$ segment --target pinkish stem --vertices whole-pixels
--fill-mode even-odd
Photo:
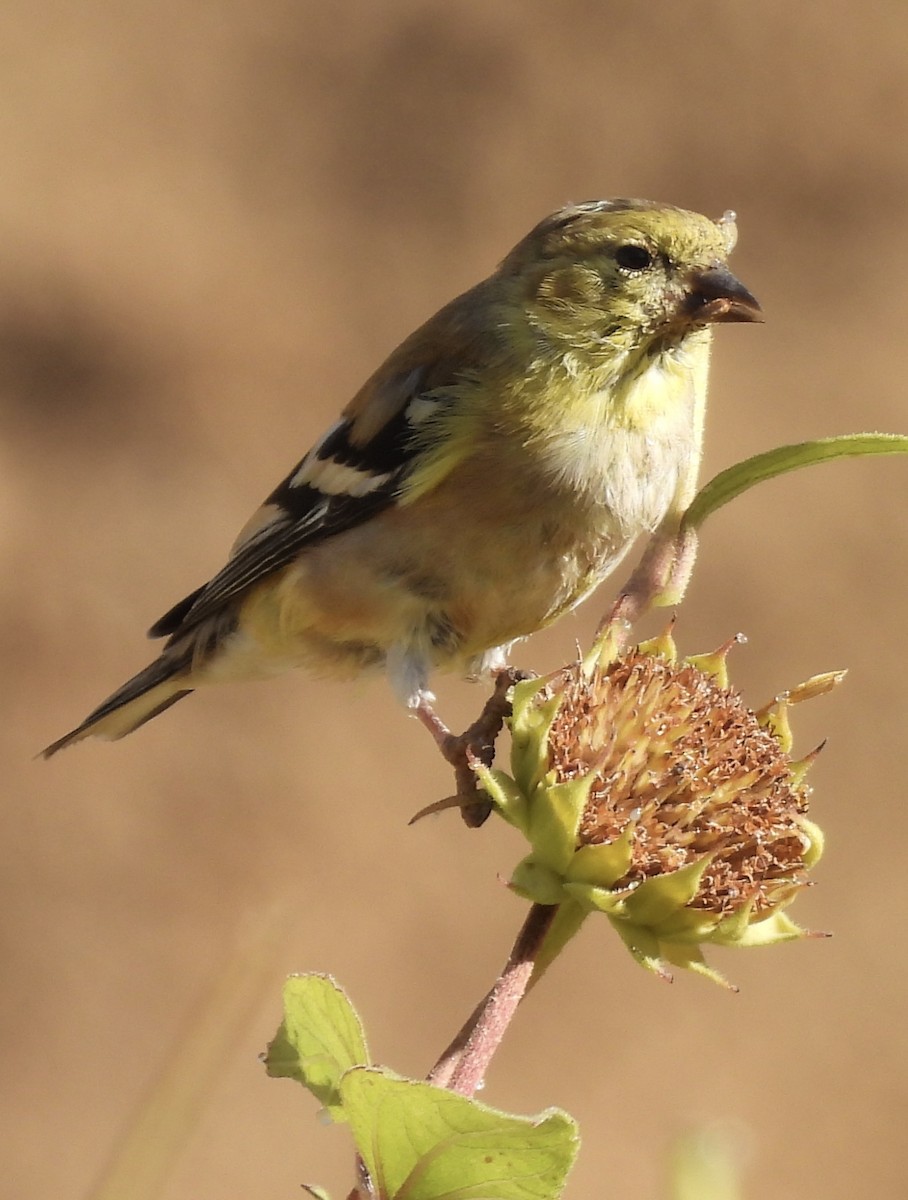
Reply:
[[[600,623],[597,633],[602,633],[608,624],[624,622],[628,629],[654,606],[665,606],[679,603],[683,597],[690,579],[697,553],[697,531],[683,526],[679,529],[660,531],[654,534],[646,548],[639,564],[623,588],[610,612]]]
[[[528,987],[534,969],[535,961],[558,907],[533,904],[506,964],[494,986],[473,1013],[434,1066],[428,1078],[430,1082],[471,1098],[482,1084],[490,1062],[501,1041]]]

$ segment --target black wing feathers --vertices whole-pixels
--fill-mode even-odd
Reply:
[[[261,579],[289,564],[305,546],[317,543],[364,522],[392,503],[409,461],[413,429],[407,417],[407,399],[412,398],[412,392],[380,430],[361,448],[351,438],[352,420],[341,421],[283,480],[265,501],[265,508],[274,508],[275,518],[241,545],[221,571],[211,581],[178,603],[151,627],[149,637],[177,637],[199,624]],[[310,470],[314,483],[305,482],[307,463],[311,469],[329,463],[361,474],[364,484],[379,476],[376,485],[356,496],[344,491],[333,494],[318,487],[318,470]],[[412,374],[407,381],[413,386]]]
[[[170,635],[181,627],[186,616],[204,589],[204,585],[177,603],[170,609],[149,629],[148,634],[149,638],[158,638]]]

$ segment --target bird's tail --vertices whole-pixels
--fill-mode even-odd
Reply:
[[[41,754],[46,759],[63,748],[90,736],[96,736],[108,740],[116,740],[131,732],[194,690],[185,686],[188,674],[186,660],[165,652],[155,661],[128,681],[101,704],[76,728],[44,749]]]

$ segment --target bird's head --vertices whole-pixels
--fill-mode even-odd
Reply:
[[[735,217],[730,211],[716,221],[695,213],[649,201],[620,199],[571,205],[545,218],[507,255],[498,272],[516,286],[531,322],[538,331],[580,349],[644,347],[657,340],[670,344],[680,342],[691,332],[721,322],[760,321],[763,317],[757,300],[730,271],[726,262],[736,240]]]

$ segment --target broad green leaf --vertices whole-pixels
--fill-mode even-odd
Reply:
[[[721,472],[701,488],[683,516],[683,529],[698,529],[709,515],[755,485],[781,474],[837,458],[867,455],[908,454],[908,435],[864,433],[826,438],[779,447],[744,460]]]
[[[339,1089],[353,1136],[379,1200],[554,1200],[560,1195],[580,1144],[576,1124],[568,1114],[552,1108],[534,1118],[515,1117],[427,1083],[404,1079],[375,1068],[358,1068],[345,1074]]]
[[[358,1016],[342,989],[331,977],[314,973],[289,977],[283,989],[284,1019],[265,1056],[266,1070],[270,1076],[294,1078],[310,1090],[336,1120],[343,1120],[338,1092],[339,1079],[350,1068],[367,1064],[369,1059],[364,1033]]]

